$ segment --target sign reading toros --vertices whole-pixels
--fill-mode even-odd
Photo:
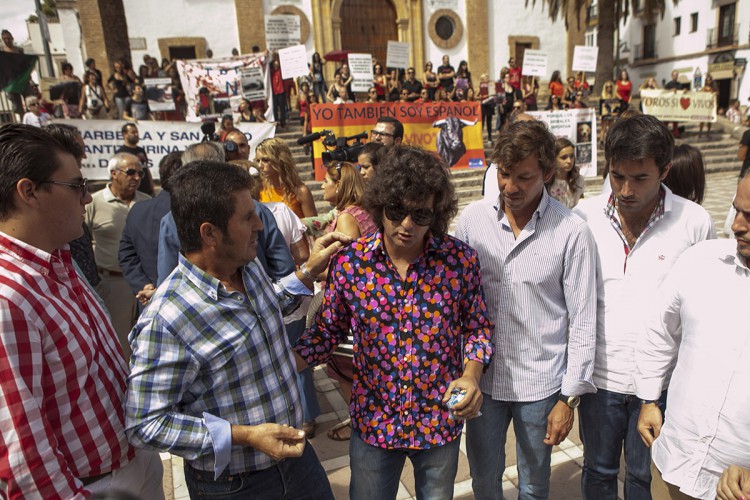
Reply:
[[[670,90],[644,89],[641,93],[641,103],[643,107],[643,112],[665,121],[716,122],[716,95],[711,92],[694,92],[690,91],[680,92]]]

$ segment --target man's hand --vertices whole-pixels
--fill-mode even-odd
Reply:
[[[141,304],[145,306],[149,301],[155,292],[157,288],[151,283],[145,285],[143,289],[136,294],[136,298]]]
[[[333,232],[320,237],[315,242],[311,250],[310,255],[307,261],[307,269],[310,274],[316,276],[325,271],[328,266],[330,258],[346,244],[352,241],[352,238],[340,232]]]
[[[273,423],[267,423],[253,426],[239,425],[232,425],[231,429],[232,435],[232,444],[250,446],[267,455],[275,461],[280,461],[286,458],[298,457],[302,455],[306,441],[304,431],[287,426]]]
[[[479,362],[473,361],[467,361],[465,365],[463,376],[452,381],[448,387],[442,401],[445,404],[450,398],[452,390],[457,388],[466,390],[465,397],[450,410],[452,414],[461,419],[469,419],[475,417],[482,405],[483,400],[483,396],[479,387],[479,380],[481,376],[483,366]]]
[[[745,500],[750,498],[750,470],[738,466],[732,465],[724,471],[719,481],[717,488],[717,498],[720,500]]]
[[[653,403],[649,404],[641,404],[640,413],[637,425],[637,428],[645,445],[650,448],[655,439],[659,436],[663,420],[661,411],[657,404]]]
[[[544,441],[545,445],[559,445],[567,436],[571,430],[574,422],[574,411],[565,402],[558,401],[549,414],[547,420],[547,426],[546,435]]]

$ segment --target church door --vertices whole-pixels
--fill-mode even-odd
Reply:
[[[340,13],[341,21],[341,48],[356,53],[369,53],[385,67],[387,51],[387,44],[389,40],[398,41],[398,32],[396,22],[396,10],[391,0],[345,0],[342,5]]]

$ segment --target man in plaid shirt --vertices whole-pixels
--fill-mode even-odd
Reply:
[[[83,498],[96,491],[123,490],[143,498],[163,499],[162,468],[158,454],[133,450],[125,436],[123,406],[127,366],[113,326],[85,279],[77,274],[66,242],[81,237],[84,206],[92,201],[78,164],[84,152],[73,135],[51,134],[35,127],[11,124],[0,128],[0,440],[0,498]]]
[[[171,180],[172,209],[181,246],[178,266],[159,287],[131,333],[130,341],[133,352],[126,405],[127,434],[135,446],[163,450],[184,457],[186,482],[192,497],[211,495],[221,499],[253,494],[253,498],[302,498],[321,499],[334,498],[324,471],[311,446],[306,446],[294,359],[285,333],[282,315],[297,307],[300,295],[310,295],[314,277],[324,270],[331,255],[342,246],[333,242],[336,234],[318,241],[306,265],[273,285],[255,256],[258,236],[263,227],[250,194],[251,178],[247,172],[227,163],[199,161],[184,166]]]

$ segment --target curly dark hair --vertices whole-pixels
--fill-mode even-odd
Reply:
[[[536,154],[537,159],[540,167],[545,174],[556,168],[555,139],[544,122],[534,120],[532,121],[517,121],[508,125],[500,134],[495,143],[491,157],[491,161],[506,168],[513,167],[532,154]]]
[[[414,146],[396,145],[390,149],[378,166],[374,178],[369,184],[365,193],[364,206],[370,213],[378,227],[383,230],[384,206],[393,203],[414,202],[418,203],[433,196],[433,210],[435,217],[429,229],[436,236],[442,236],[447,232],[450,222],[457,213],[458,205],[450,173],[441,159],[432,153]]]

